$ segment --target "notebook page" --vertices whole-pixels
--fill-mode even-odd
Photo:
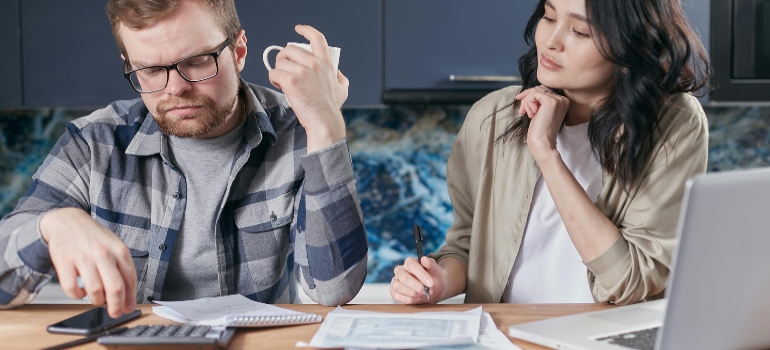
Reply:
[[[175,312],[176,316],[180,316],[189,321],[198,322],[213,320],[235,315],[241,316],[292,315],[297,315],[302,313],[259,302],[254,301],[240,294],[209,298],[203,298],[186,301],[154,301],[156,303],[172,309]]]

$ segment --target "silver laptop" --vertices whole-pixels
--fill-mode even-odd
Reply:
[[[579,314],[512,326],[508,329],[510,336],[553,348],[566,349],[770,349],[770,168],[754,170],[697,175],[686,183],[677,234],[679,244],[673,258],[673,270],[669,277],[666,299],[620,307],[608,310]]]

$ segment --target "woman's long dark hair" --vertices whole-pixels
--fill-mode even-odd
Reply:
[[[587,16],[594,40],[603,57],[616,65],[613,92],[598,106],[593,110],[588,129],[588,136],[593,152],[603,169],[615,176],[626,190],[639,181],[643,166],[651,156],[654,132],[658,124],[658,113],[673,93],[688,92],[698,95],[707,92],[711,70],[709,60],[702,43],[690,26],[679,0],[585,0]],[[537,79],[538,56],[534,38],[536,27],[544,15],[546,0],[540,0],[534,13],[528,22],[524,35],[525,40],[532,48],[518,60],[522,80],[522,90],[540,85]],[[527,116],[514,119],[499,140],[505,140],[526,138],[530,120]]]

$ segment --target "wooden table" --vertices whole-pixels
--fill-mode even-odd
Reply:
[[[31,304],[18,309],[8,310],[0,310],[0,349],[37,349],[58,344],[79,338],[81,336],[50,334],[45,331],[46,326],[75,315],[92,307],[91,305],[75,304]],[[343,306],[347,309],[390,312],[455,311],[463,311],[482,306],[484,311],[489,312],[500,330],[507,335],[507,330],[510,325],[528,322],[576,313],[600,310],[613,307],[601,304],[454,304],[413,306],[396,304],[361,304]],[[321,324],[304,325],[264,328],[239,329],[228,349],[294,349],[297,341],[309,342]],[[141,317],[126,324],[128,326],[144,324],[170,324],[174,322],[152,314],[152,305],[138,305],[143,313]],[[303,304],[277,305],[279,306],[303,312],[310,312],[324,315],[335,308],[317,305]],[[525,349],[546,349],[537,345],[511,338],[515,344]],[[72,348],[75,349],[106,349],[95,342]]]

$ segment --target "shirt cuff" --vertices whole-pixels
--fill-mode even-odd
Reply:
[[[311,194],[322,193],[327,192],[334,188],[344,185],[354,180],[351,157],[349,151],[347,139],[342,140],[327,147],[306,155],[302,157],[302,165],[305,172],[305,191]]]
[[[44,274],[49,273],[52,267],[52,263],[50,257],[48,244],[43,239],[40,231],[39,224],[43,214],[37,217],[37,218],[26,223],[19,227],[15,232],[15,239],[18,256],[25,265],[37,272]]]
[[[628,243],[620,234],[615,243],[607,251],[597,258],[585,264],[588,269],[596,276],[595,282],[604,287],[613,286],[617,285],[619,281],[624,279],[629,266],[631,265],[631,257],[629,251]]]

